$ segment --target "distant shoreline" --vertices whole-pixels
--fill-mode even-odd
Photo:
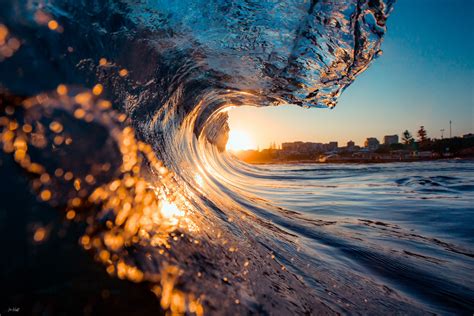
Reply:
[[[257,165],[270,164],[274,165],[293,164],[374,164],[397,163],[411,163],[416,162],[439,161],[467,161],[474,160],[474,157],[443,157],[441,158],[429,158],[407,159],[354,159],[350,160],[346,159],[335,160],[322,162],[317,160],[306,160],[284,161],[267,161],[257,162],[243,161],[249,164]]]
[[[245,162],[253,164],[287,164],[310,163],[337,163],[341,164],[352,163],[366,164],[379,163],[413,162],[458,159],[474,159],[474,134],[467,134],[462,137],[457,137],[445,139],[438,139],[413,142],[404,144],[396,143],[380,145],[375,138],[376,145],[370,147],[368,142],[365,147],[354,146],[354,142],[348,142],[347,147],[338,147],[337,141],[326,144],[299,141],[290,143],[283,143],[279,149],[274,143],[269,148],[261,150],[242,150],[234,153],[236,157]]]

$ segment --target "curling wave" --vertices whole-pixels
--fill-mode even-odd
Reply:
[[[214,314],[225,313],[299,314],[368,313],[418,313],[466,310],[472,307],[472,284],[462,285],[457,281],[465,272],[442,279],[437,274],[439,261],[413,252],[403,253],[407,260],[396,260],[399,254],[374,245],[381,226],[392,238],[449,249],[461,257],[455,264],[468,267],[473,252],[467,247],[434,240],[382,222],[355,219],[333,220],[326,214],[318,219],[285,206],[283,190],[291,190],[291,181],[306,183],[314,177],[324,180],[324,173],[337,174],[337,170],[319,170],[296,176],[282,169],[250,166],[239,161],[224,151],[228,136],[227,109],[240,105],[263,106],[293,104],[305,107],[334,107],[340,94],[379,54],[386,21],[395,1],[247,1],[9,1],[3,3],[0,18],[5,36],[0,57],[0,80],[6,105],[2,128],[2,145],[26,171],[34,174],[33,187],[41,199],[66,210],[67,219],[86,221],[89,226],[80,243],[91,250],[111,275],[137,282],[148,282],[164,309],[176,313]],[[369,241],[355,237],[347,227],[356,225],[371,230]],[[314,182],[299,191],[310,195]],[[79,158],[91,150],[95,154],[85,161]],[[436,287],[434,298],[425,290]],[[434,301],[447,294],[442,304]],[[421,269],[421,264],[431,264],[429,269]],[[396,273],[402,281],[393,280]]]

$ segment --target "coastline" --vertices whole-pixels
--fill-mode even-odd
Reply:
[[[244,162],[249,164],[258,165],[269,165],[307,164],[375,164],[398,163],[412,163],[417,162],[440,161],[470,161],[474,160],[473,155],[468,157],[450,157],[430,158],[408,159],[350,159],[337,159],[329,161],[307,160],[274,160],[253,162],[249,161],[241,160]]]

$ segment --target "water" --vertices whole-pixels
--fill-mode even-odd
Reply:
[[[390,300],[390,291],[395,291],[402,297],[421,310],[442,313],[453,313],[471,310],[474,301],[472,276],[474,259],[473,235],[474,161],[444,161],[432,162],[356,165],[335,164],[267,165],[249,168],[249,172],[255,173],[252,178],[258,177],[258,190],[248,189],[255,187],[255,183],[250,183],[247,176],[238,179],[238,188],[248,194],[257,195],[275,203],[276,209],[262,216],[290,235],[292,242],[298,245],[298,254],[283,250],[277,255],[291,269],[303,274],[307,282],[314,285],[329,304],[343,306],[346,311],[353,311],[373,302],[374,298],[363,284],[371,284],[379,294],[388,296],[381,301]],[[346,300],[349,292],[352,299]],[[304,264],[312,266],[305,269]]]
[[[19,175],[28,174],[39,202],[55,207],[66,219],[86,226],[79,243],[111,277],[148,285],[163,309],[178,314],[310,314],[365,313],[380,314],[471,313],[473,309],[473,239],[473,163],[459,161],[376,165],[305,165],[249,166],[223,151],[228,137],[227,109],[241,105],[264,106],[287,104],[309,107],[334,107],[341,92],[379,55],[386,22],[395,1],[176,1],[3,1],[0,6],[1,42],[0,52],[1,140],[3,149],[20,167]],[[46,242],[49,228],[34,224],[33,245]]]

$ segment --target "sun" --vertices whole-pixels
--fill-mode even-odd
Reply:
[[[231,130],[229,134],[229,138],[226,146],[226,150],[229,151],[236,151],[253,149],[256,147],[255,143],[250,136],[246,133],[242,131],[238,130]]]

